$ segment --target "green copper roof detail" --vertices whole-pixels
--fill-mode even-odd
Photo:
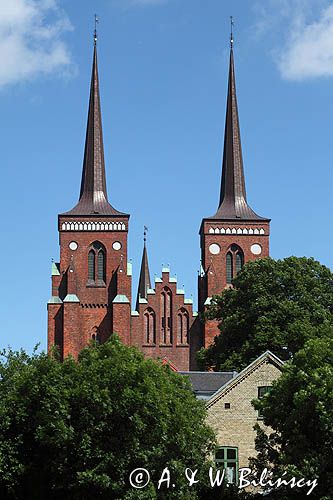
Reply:
[[[139,304],[147,304],[148,302],[145,298],[141,298],[141,295],[139,298]]]
[[[147,289],[147,294],[152,295],[156,294],[155,290],[150,288]]]
[[[162,283],[163,282],[161,278],[157,277],[155,277],[155,283]]]
[[[204,305],[210,305],[211,303],[212,297],[207,297],[206,301],[205,301]]]
[[[185,298],[184,300],[184,304],[193,304],[193,299],[189,298]]]
[[[169,280],[170,283],[177,283],[177,277],[170,277]]]
[[[184,289],[177,289],[176,292],[177,295],[184,295],[185,293]]]
[[[128,303],[130,302],[128,298],[124,295],[119,294],[113,299],[113,303]]]
[[[198,312],[197,311],[193,311],[193,312],[192,316],[195,317],[199,316],[198,315]]]
[[[57,296],[51,296],[51,297],[48,302],[48,304],[62,304],[62,300]]]
[[[132,264],[131,262],[127,262],[127,276],[132,276]]]
[[[163,267],[162,269],[162,273],[170,273],[170,268],[166,267]]]
[[[131,316],[139,316],[139,312],[137,311],[131,311]]]
[[[52,262],[51,273],[52,276],[58,276],[60,275],[59,264],[54,262]]]
[[[67,296],[65,297],[63,302],[66,303],[70,302],[73,303],[79,303],[80,301],[78,297],[76,296],[78,295],[72,294],[67,294],[69,295],[65,295]]]

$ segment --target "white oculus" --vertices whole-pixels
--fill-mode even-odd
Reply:
[[[118,241],[117,241],[112,244],[112,248],[117,251],[121,249],[122,246],[120,242]]]
[[[257,244],[252,244],[251,247],[251,252],[255,255],[260,255],[262,253],[262,249],[261,245]]]
[[[220,253],[221,249],[219,245],[215,243],[213,243],[209,246],[209,250],[211,254],[216,255]]]

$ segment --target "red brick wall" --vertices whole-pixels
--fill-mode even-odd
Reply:
[[[220,293],[227,287],[226,270],[226,256],[231,245],[237,245],[243,251],[244,257],[244,263],[260,258],[269,256],[269,222],[252,221],[233,221],[203,220],[200,232],[202,265],[206,275],[201,279],[199,279],[199,309],[202,313],[205,308],[204,303],[207,298]],[[203,326],[203,343],[206,348],[213,342],[215,336],[219,334],[218,323],[214,321],[208,321]],[[250,230],[264,230],[264,234],[237,234],[237,231],[245,229]],[[251,250],[252,244],[259,244],[262,250],[260,255],[255,255]],[[217,244],[220,248],[219,254],[212,254],[209,249],[211,244]],[[222,227],[225,230],[236,230],[236,234],[221,234]],[[219,229],[219,233],[212,233],[211,230]]]

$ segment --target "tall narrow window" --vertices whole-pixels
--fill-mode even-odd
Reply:
[[[96,280],[95,279],[95,254],[94,250],[90,250],[88,256],[88,279],[92,281]]]
[[[156,339],[155,326],[155,315],[154,311],[150,308],[149,308],[145,311],[144,316],[144,329],[145,335],[144,342],[147,344],[155,344]]]
[[[177,319],[177,344],[187,344],[188,342],[189,321],[189,317],[187,311],[183,308],[178,312]]]
[[[106,252],[104,246],[100,242],[96,241],[91,245],[88,255],[88,286],[104,286],[106,281]]]
[[[98,253],[98,257],[97,259],[98,263],[97,270],[97,274],[98,280],[105,282],[105,253],[103,249],[100,249]]]
[[[227,284],[231,284],[233,279],[242,268],[244,264],[244,254],[241,248],[237,244],[232,244],[230,247],[226,256],[226,280]]]
[[[237,273],[242,269],[243,265],[244,257],[243,258],[243,253],[239,250],[236,254],[236,273]]]
[[[161,299],[161,340],[163,344],[172,344],[172,302],[171,291],[166,287],[162,290]]]
[[[226,280],[227,284],[231,284],[232,283],[233,275],[233,257],[231,253],[229,251],[226,256]]]

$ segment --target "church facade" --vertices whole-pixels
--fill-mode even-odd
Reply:
[[[196,369],[196,352],[203,346],[208,347],[219,332],[216,321],[203,322],[202,316],[212,297],[231,285],[232,279],[246,262],[269,255],[269,219],[257,215],[247,203],[236,93],[233,48],[230,49],[229,73],[220,200],[217,212],[212,216],[203,218],[200,229],[201,267],[198,279],[198,311],[193,311],[193,300],[185,298],[184,291],[178,287],[176,278],[172,277],[168,268],[162,269],[162,276],[151,283],[145,240],[143,251],[138,290],[134,308],[132,308],[132,266],[128,261],[127,239],[129,228],[129,214],[120,212],[111,205],[107,196],[97,58],[97,48],[95,39],[84,157],[79,201],[72,210],[58,215],[58,225],[60,248],[60,261],[52,263],[52,294],[48,304],[48,349],[57,346],[62,358],[72,354],[75,358],[92,339],[104,343],[112,333],[117,333],[124,344],[136,346],[148,356],[165,360],[178,370],[185,371]]]

